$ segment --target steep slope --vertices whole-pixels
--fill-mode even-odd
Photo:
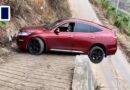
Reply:
[[[5,2],[0,2],[2,4],[10,5],[11,7],[11,20],[10,22],[6,22],[6,25],[4,26],[3,27],[1,23],[0,26],[0,32],[4,32],[0,34],[0,42],[3,43],[7,42],[12,40],[12,38],[14,35],[19,29],[20,28],[25,26],[36,25],[41,25],[49,23],[54,21],[60,19],[71,17],[71,15],[67,0],[6,0],[6,2],[4,1]]]

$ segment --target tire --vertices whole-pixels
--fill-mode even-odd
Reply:
[[[97,46],[94,46],[90,51],[88,55],[90,59],[90,61],[96,64],[100,63],[103,59],[105,55],[104,51],[101,47]]]
[[[28,45],[28,49],[29,53],[33,54],[34,55],[38,55],[42,54],[45,49],[45,45],[43,41],[39,38],[34,38],[30,40]]]

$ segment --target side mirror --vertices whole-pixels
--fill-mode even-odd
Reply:
[[[56,34],[60,33],[60,29],[58,28],[53,32]]]

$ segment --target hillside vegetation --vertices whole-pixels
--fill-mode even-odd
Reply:
[[[67,0],[6,0],[6,2],[0,2],[0,4],[4,4],[12,6],[11,7],[11,21],[9,22],[0,22],[0,43],[6,43],[12,40],[12,38],[14,35],[21,27],[33,25],[40,25],[47,24],[59,19],[63,19],[66,18],[71,17],[71,15],[69,7]]]
[[[101,9],[106,17],[111,23],[119,28],[120,28],[120,30],[121,32],[127,34],[125,35],[130,36],[130,15],[127,13],[126,13],[119,9],[115,9],[118,8],[112,4],[110,0],[92,0],[95,5],[99,7],[99,9]]]

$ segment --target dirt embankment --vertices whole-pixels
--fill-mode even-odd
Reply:
[[[11,7],[11,21],[9,22],[5,22],[7,23],[3,26],[4,25],[0,24],[0,43],[5,43],[11,41],[13,36],[19,29],[20,28],[25,26],[36,25],[41,25],[49,23],[54,21],[58,19],[61,19],[71,17],[71,15],[67,0],[5,0],[8,2],[2,2],[1,0],[0,5],[4,3],[4,4],[12,6]]]

